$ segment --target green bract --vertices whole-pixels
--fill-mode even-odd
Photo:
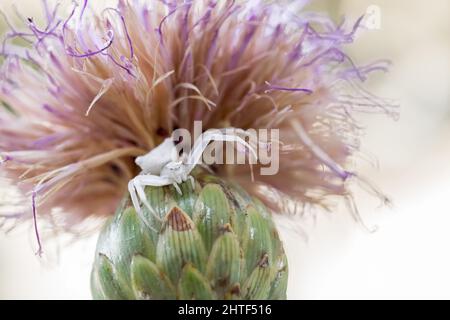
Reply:
[[[115,215],[107,224],[99,238],[91,282],[92,292],[95,299],[285,299],[288,274],[287,262],[282,245],[270,214],[261,202],[251,197],[239,187],[225,182],[213,176],[197,171],[195,189],[189,181],[180,185],[183,195],[179,195],[173,187],[146,187],[147,199],[154,211],[153,214],[143,205],[143,220],[139,217],[127,197]]]

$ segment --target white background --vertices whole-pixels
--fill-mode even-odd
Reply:
[[[381,10],[381,29],[366,32],[349,51],[357,62],[365,62],[382,57],[391,58],[395,63],[392,70],[388,75],[376,76],[369,84],[372,90],[378,94],[398,99],[401,104],[401,119],[398,123],[381,116],[363,119],[368,128],[363,149],[377,155],[380,164],[378,169],[363,161],[358,162],[359,169],[394,199],[394,208],[377,208],[377,202],[363,192],[356,190],[359,207],[367,224],[379,226],[379,231],[374,234],[367,233],[352,220],[344,207],[340,206],[332,213],[319,214],[316,221],[293,221],[282,217],[277,219],[290,261],[290,283],[288,294],[290,299],[359,299],[415,299],[450,298],[450,110],[449,99],[450,43],[449,2],[445,0],[388,0],[348,0],[344,1],[318,1],[315,6],[324,10],[331,10],[335,18],[344,13],[355,20],[370,5],[378,5]],[[54,254],[42,260],[37,259],[33,254],[34,238],[29,229],[22,228],[7,235],[0,235],[0,298],[39,299],[89,299],[89,276],[96,240],[95,234],[72,245],[59,245],[59,255]],[[37,0],[17,1],[21,9],[32,13]],[[1,0],[0,7],[8,12],[11,0]],[[300,225],[308,237],[292,231]],[[6,194],[0,190],[0,198]]]

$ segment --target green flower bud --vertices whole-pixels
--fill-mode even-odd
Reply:
[[[267,209],[256,199],[252,198],[240,188],[201,171],[195,171],[196,182],[194,188],[189,181],[181,184],[182,196],[172,186],[162,187],[147,187],[145,191],[151,209],[142,206],[143,216],[139,217],[127,196],[114,216],[107,224],[99,237],[91,281],[92,293],[95,299],[286,299],[286,294],[288,271],[287,260],[275,226]]]

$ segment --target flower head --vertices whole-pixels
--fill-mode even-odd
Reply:
[[[260,197],[274,210],[286,210],[283,199],[290,199],[299,204],[323,204],[328,195],[348,195],[346,180],[355,174],[347,169],[348,160],[358,149],[360,128],[354,117],[355,112],[384,111],[394,115],[393,106],[363,89],[360,84],[372,71],[386,71],[387,61],[382,61],[358,67],[343,51],[345,46],[353,41],[362,19],[349,26],[345,23],[337,25],[329,18],[315,14],[289,12],[284,5],[257,1],[215,1],[211,0],[173,1],[120,1],[116,7],[107,7],[99,12],[90,10],[88,0],[75,2],[68,14],[60,14],[61,7],[51,8],[45,1],[46,23],[39,24],[29,17],[26,30],[11,29],[5,36],[1,51],[2,57],[0,99],[5,107],[0,109],[0,170],[20,186],[33,199],[40,215],[59,208],[78,221],[92,214],[111,214],[126,191],[127,182],[139,172],[133,159],[155,148],[176,128],[192,129],[194,121],[201,120],[205,129],[230,127],[243,128],[279,128],[282,145],[280,157],[280,172],[274,176],[256,175],[253,183],[247,166],[217,166],[216,171],[220,176],[236,179],[251,193]],[[26,42],[26,46],[15,45],[13,40],[19,38]]]

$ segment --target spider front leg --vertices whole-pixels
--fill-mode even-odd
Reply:
[[[195,180],[193,176],[191,175],[189,175],[188,178],[190,181],[193,189],[195,189]]]
[[[172,184],[176,190],[181,196],[182,194],[182,192],[177,182],[173,182]]]
[[[140,207],[139,198],[138,198],[136,189],[134,183],[134,179],[133,179],[129,181],[128,186],[128,190],[134,207],[139,216],[142,216],[141,208]]]
[[[150,212],[157,220],[161,222],[163,220],[157,214],[148,202],[144,190],[145,186],[162,186],[169,185],[173,182],[168,178],[152,175],[139,175],[132,179],[129,183],[128,187],[131,198],[136,211],[143,221],[145,221],[140,206],[141,201],[147,208]]]
[[[189,154],[187,161],[188,169],[187,167],[187,172],[191,172],[200,160],[204,151],[207,147],[210,142],[214,141],[235,142],[242,145],[248,149],[256,160],[257,156],[256,152],[252,146],[239,136],[236,134],[226,134],[224,130],[212,129],[205,132],[198,138],[194,144],[194,146]],[[245,134],[245,132],[241,130],[237,130],[238,133]]]
[[[136,190],[139,198],[140,200],[146,207],[155,218],[160,222],[162,222],[162,219],[156,213],[149,203],[148,203],[146,195],[144,190],[145,186],[138,184],[136,184],[135,187]]]
[[[133,205],[139,217],[144,223],[144,224],[152,230],[156,232],[158,231],[150,225],[149,225],[142,212],[140,205],[138,194],[139,194],[138,189],[138,188],[135,184],[135,183],[134,179],[133,179],[129,181],[128,186],[128,190],[130,194],[132,202]]]

